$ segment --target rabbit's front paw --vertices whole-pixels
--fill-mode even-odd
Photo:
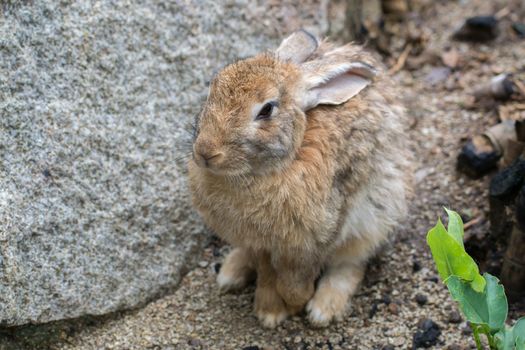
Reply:
[[[274,328],[286,319],[288,315],[287,309],[285,304],[275,289],[269,286],[257,287],[255,294],[255,311],[258,318],[264,327],[269,328]]]
[[[249,253],[245,250],[241,248],[236,248],[228,254],[223,264],[217,277],[217,282],[221,291],[226,292],[241,289],[247,285],[251,281],[255,278],[255,271],[252,266],[253,266]]]
[[[318,327],[325,327],[333,320],[337,321],[341,320],[345,312],[348,299],[348,295],[337,288],[335,288],[325,285],[321,285],[319,289],[316,292],[313,298],[307,304],[306,308],[309,320],[312,325]]]

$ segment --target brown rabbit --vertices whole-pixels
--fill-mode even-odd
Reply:
[[[384,241],[406,211],[407,175],[408,158],[403,136],[404,113],[387,78],[382,75],[374,59],[359,47],[352,45],[335,48],[325,41],[319,45],[316,39],[306,31],[298,31],[289,36],[274,53],[265,53],[227,66],[212,81],[208,98],[197,120],[192,159],[189,163],[190,183],[194,204],[208,225],[220,236],[235,247],[225,260],[217,279],[221,290],[242,289],[256,272],[255,312],[264,326],[273,327],[290,315],[306,307],[311,324],[322,326],[343,315],[349,298],[355,291],[364,274],[365,262]]]

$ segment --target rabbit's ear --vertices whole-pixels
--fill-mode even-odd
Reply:
[[[318,47],[318,42],[314,35],[302,29],[293,33],[284,40],[276,51],[276,54],[279,59],[285,61],[290,61],[297,64],[304,62]]]
[[[377,73],[376,69],[368,64],[363,62],[345,62],[341,63],[335,62],[329,59],[322,59],[320,60],[307,62],[301,65],[303,76],[303,83],[304,93],[300,104],[305,111],[321,104],[337,105],[346,102],[370,84]]]

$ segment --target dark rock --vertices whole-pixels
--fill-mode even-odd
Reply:
[[[386,345],[381,348],[381,350],[394,350],[395,348],[394,346],[389,344],[390,345]]]
[[[496,38],[498,34],[498,20],[493,16],[475,16],[467,19],[460,29],[454,33],[453,38],[457,40],[466,41],[479,42],[483,42],[492,40]]]
[[[220,269],[222,265],[221,263],[217,263],[214,265],[214,269],[215,273],[219,273]]]
[[[426,295],[422,294],[417,294],[415,297],[416,302],[421,306],[425,305],[428,301],[428,299]]]
[[[468,336],[472,334],[473,333],[471,327],[468,325],[464,327],[461,332],[463,333],[461,334]]]
[[[420,262],[416,260],[413,261],[412,270],[414,272],[418,272],[420,271],[422,267]]]
[[[454,310],[449,314],[448,321],[449,323],[458,324],[462,322],[462,318],[459,312]]]
[[[370,310],[369,313],[368,317],[371,318],[373,318],[377,312],[378,308],[378,304],[380,304],[376,301],[374,301]]]
[[[203,345],[202,344],[201,340],[197,339],[198,338],[194,338],[192,339],[187,343],[191,346],[195,348],[199,348]]]
[[[426,319],[421,321],[419,325],[418,330],[414,335],[413,340],[413,349],[422,348],[420,347],[426,348],[430,347],[436,344],[441,333],[440,327],[434,322],[430,319]]]
[[[434,283],[438,283],[439,282],[439,278],[436,276],[429,276],[431,277],[427,277],[426,280]]]
[[[253,346],[247,346],[241,349],[244,350],[260,350],[259,346],[255,346],[257,345]]]
[[[525,38],[525,24],[523,23],[515,22],[512,24],[512,28],[517,35],[517,36],[521,38]]]

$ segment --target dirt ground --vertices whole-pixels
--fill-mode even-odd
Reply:
[[[431,1],[411,20],[423,38],[424,54],[411,54],[402,69],[394,75],[412,119],[406,130],[416,158],[415,191],[409,216],[393,241],[370,265],[365,281],[353,301],[348,315],[342,322],[323,329],[312,329],[303,317],[293,317],[274,330],[262,329],[252,311],[254,288],[249,288],[237,294],[220,294],[215,284],[216,274],[228,247],[215,239],[202,253],[200,265],[187,274],[176,291],[140,309],[59,327],[53,342],[44,345],[50,349],[279,349],[412,349],[414,336],[425,319],[430,319],[439,326],[441,333],[432,349],[475,349],[468,325],[461,317],[436,273],[424,240],[426,233],[444,213],[443,206],[458,210],[467,221],[475,220],[467,231],[468,235],[484,238],[489,229],[487,190],[492,173],[476,181],[456,172],[456,156],[466,139],[498,121],[498,110],[512,108],[522,119],[525,112],[515,108],[518,102],[471,107],[468,93],[495,75],[504,72],[522,74],[525,69],[525,39],[519,39],[508,27],[514,13],[508,14],[500,24],[501,33],[496,40],[487,44],[464,43],[451,40],[450,36],[466,17],[481,14],[494,14],[509,4],[503,1],[480,1]],[[384,59],[389,67],[397,62],[405,39],[401,36],[394,39],[392,57]],[[447,61],[452,68],[446,68],[441,55],[452,51],[458,60]],[[510,316],[514,320],[524,315],[523,309],[513,306]],[[28,344],[20,339],[12,344]]]

